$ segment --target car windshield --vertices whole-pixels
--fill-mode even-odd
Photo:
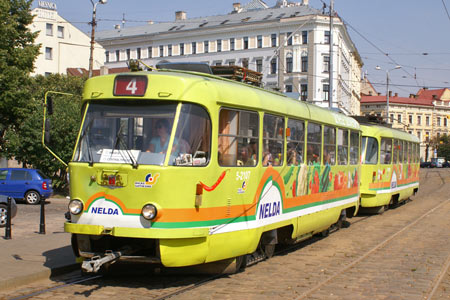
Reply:
[[[209,116],[205,109],[197,105],[191,104],[181,104],[173,102],[142,101],[137,104],[123,103],[113,104],[101,104],[95,103],[89,105],[75,154],[74,161],[96,163],[124,163],[136,165],[142,164],[155,165],[163,165],[168,154],[169,156],[169,165],[176,165],[205,166],[209,160],[211,127]],[[178,104],[181,106],[178,124],[174,124]],[[171,142],[172,148],[168,149]]]

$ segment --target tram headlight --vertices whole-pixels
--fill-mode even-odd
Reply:
[[[157,213],[157,208],[152,204],[146,204],[142,209],[141,213],[144,218],[148,220],[152,220],[156,217]]]
[[[83,210],[83,204],[80,200],[74,199],[69,202],[68,208],[71,213],[75,215],[76,215],[80,214]]]

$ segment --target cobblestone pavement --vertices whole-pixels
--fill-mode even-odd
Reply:
[[[450,299],[450,217],[450,170],[446,169],[421,170],[421,186],[419,194],[403,205],[377,216],[362,216],[350,219],[351,226],[336,232],[325,238],[304,242],[294,249],[247,268],[244,272],[215,279],[195,288],[174,296],[169,299],[342,299],[428,299],[433,300]],[[187,275],[184,281],[178,276],[171,277],[147,275],[141,271],[140,276],[123,274],[72,285],[37,295],[32,299],[106,299],[128,299],[157,298],[180,289],[193,286]],[[18,295],[22,295],[43,287],[51,287],[66,283],[72,274],[63,277],[47,280],[0,295],[8,299]]]

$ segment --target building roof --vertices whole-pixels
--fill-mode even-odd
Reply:
[[[302,5],[299,3],[288,5],[290,6],[268,8],[264,2],[259,0],[254,0],[238,10],[241,12],[234,11],[228,14],[180,20],[175,20],[172,22],[165,22],[145,25],[97,32],[97,36],[96,40],[100,42],[121,37],[131,37],[151,35],[155,35],[163,33],[176,32],[208,28],[224,28],[225,26],[254,23],[273,21],[309,15],[322,15],[321,11],[306,5]]]
[[[89,74],[89,72],[87,69],[83,68],[67,68],[67,75],[81,77],[86,76],[86,78]],[[117,68],[108,68],[107,70],[107,74],[112,74],[128,72],[130,71],[128,67],[121,67]],[[102,75],[101,70],[97,69],[95,71],[95,68],[92,72],[92,76],[97,76]]]
[[[410,105],[429,106],[433,106],[433,102],[432,99],[423,99],[411,97],[406,97],[390,96],[389,99],[389,103],[392,104],[392,103],[404,105]],[[385,104],[387,100],[386,101],[386,96],[362,96],[361,99],[361,104],[371,104],[380,103]]]
[[[446,88],[442,88],[444,89],[432,89],[434,90],[426,89],[420,89],[417,94],[419,99],[426,99],[441,100],[442,97],[446,90],[449,90]]]

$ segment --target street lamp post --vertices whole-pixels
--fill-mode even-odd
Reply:
[[[400,69],[401,67],[402,66],[398,65],[391,69],[386,70],[386,117],[389,124],[389,121],[389,85],[389,71],[396,70],[396,69]],[[376,66],[375,70],[381,70],[381,67],[377,66]]]
[[[91,25],[91,36],[90,49],[89,68],[89,78],[93,77],[92,76],[93,66],[93,56],[95,41],[95,37],[96,17],[96,10],[97,4],[106,4],[108,0],[98,0],[98,2],[94,3],[94,1],[90,0],[92,4],[93,8],[92,18]]]

